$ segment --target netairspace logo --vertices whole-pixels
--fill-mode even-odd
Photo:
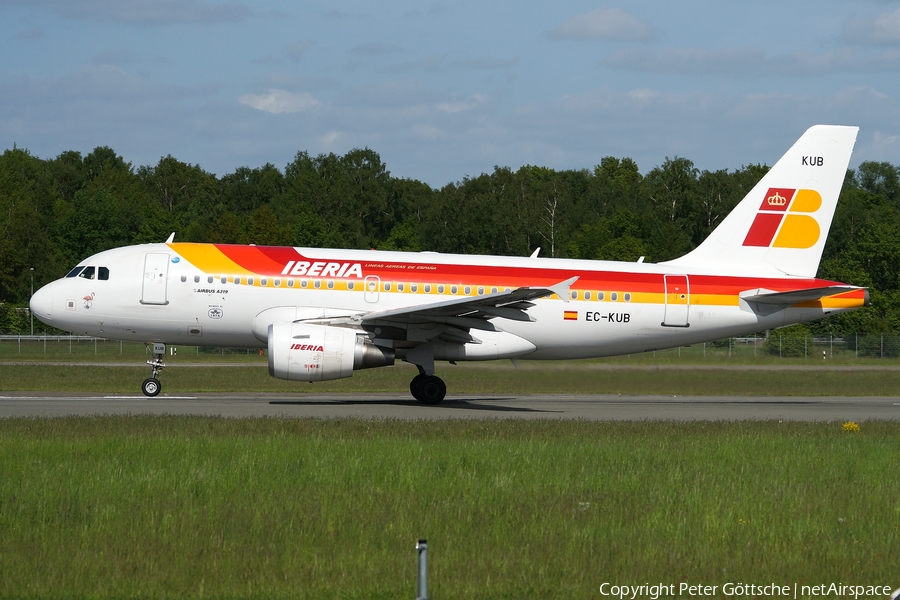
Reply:
[[[892,593],[892,587],[887,585],[852,585],[840,583],[826,583],[811,585],[797,583],[784,585],[772,583],[763,585],[731,582],[719,585],[695,584],[682,582],[675,584],[664,583],[636,585],[622,585],[607,583],[601,584],[600,596],[631,600],[644,599],[656,600],[666,597],[703,597],[708,596],[789,598],[795,600],[799,598],[830,597],[862,598],[871,597],[887,597]]]

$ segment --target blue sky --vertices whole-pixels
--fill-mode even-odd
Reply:
[[[774,163],[807,127],[820,122],[862,127],[851,167],[866,159],[900,164],[900,2],[838,0],[729,2],[701,0],[612,3],[511,0],[435,2],[335,0],[319,3],[266,0],[0,0],[0,148],[22,147],[43,158],[107,144],[135,165],[152,164],[169,154],[219,175],[269,162],[282,169],[298,151],[343,153],[358,146],[376,149],[392,174],[439,186],[503,166],[539,165],[559,169],[593,168],[603,156],[632,157],[644,173],[670,157],[684,156],[701,169],[734,169],[750,163]]]

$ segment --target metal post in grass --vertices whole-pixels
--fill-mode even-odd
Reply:
[[[416,548],[418,555],[418,568],[417,575],[416,600],[427,600],[428,595],[427,590],[427,541],[423,539],[419,539]]]

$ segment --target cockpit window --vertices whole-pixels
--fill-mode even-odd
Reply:
[[[92,279],[91,280],[95,278],[95,266],[87,266],[77,277],[88,279]]]
[[[108,280],[109,278],[109,269],[102,266],[98,268],[98,279],[101,280]]]
[[[84,266],[78,266],[74,268],[66,275],[66,278],[73,278],[77,276],[84,268]]]

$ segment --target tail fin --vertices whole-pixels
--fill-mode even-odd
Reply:
[[[742,272],[779,273],[789,276],[815,277],[859,127],[817,125],[809,128],[709,236],[695,249],[683,257],[664,263],[684,269],[700,269],[728,273],[738,269]]]

